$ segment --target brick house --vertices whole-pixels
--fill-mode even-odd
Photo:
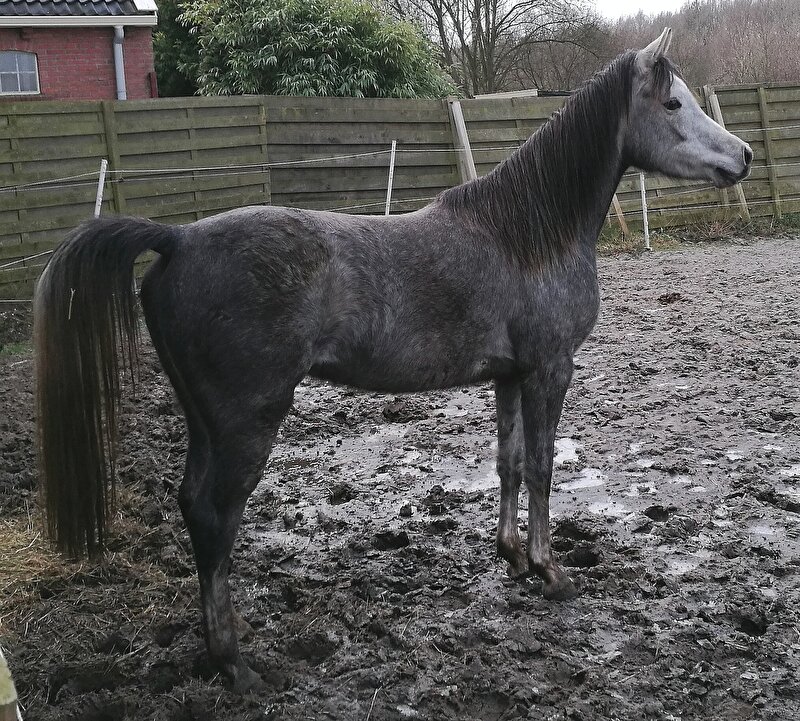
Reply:
[[[0,101],[30,99],[67,100],[139,99],[158,96],[153,60],[152,32],[157,22],[157,8],[154,0],[0,0]]]

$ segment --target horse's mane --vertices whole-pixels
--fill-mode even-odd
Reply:
[[[484,177],[445,191],[439,197],[439,203],[486,229],[487,233],[524,267],[542,270],[574,253],[580,233],[596,222],[598,204],[609,202],[607,184],[617,182],[620,162],[619,136],[620,124],[628,117],[636,52],[628,51],[618,57],[576,91],[558,111],[525,142],[517,152]],[[674,67],[663,58],[654,67],[652,92],[661,96],[670,88]]]

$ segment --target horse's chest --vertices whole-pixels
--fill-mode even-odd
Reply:
[[[596,322],[600,306],[600,296],[596,275],[574,277],[566,277],[559,282],[533,290],[530,295],[529,306],[530,310],[526,326],[531,337],[538,340],[549,339],[558,344],[577,348],[590,334]]]

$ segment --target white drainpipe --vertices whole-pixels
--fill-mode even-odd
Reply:
[[[124,63],[123,49],[124,29],[122,25],[114,26],[114,39],[113,43],[114,61],[116,81],[116,89],[117,99],[122,100],[127,100]]]

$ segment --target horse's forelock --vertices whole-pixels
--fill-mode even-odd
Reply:
[[[654,64],[652,72],[651,91],[652,96],[658,98],[662,101],[666,101],[669,97],[671,87],[675,77],[682,77],[680,73],[672,62],[667,57],[660,57]]]

